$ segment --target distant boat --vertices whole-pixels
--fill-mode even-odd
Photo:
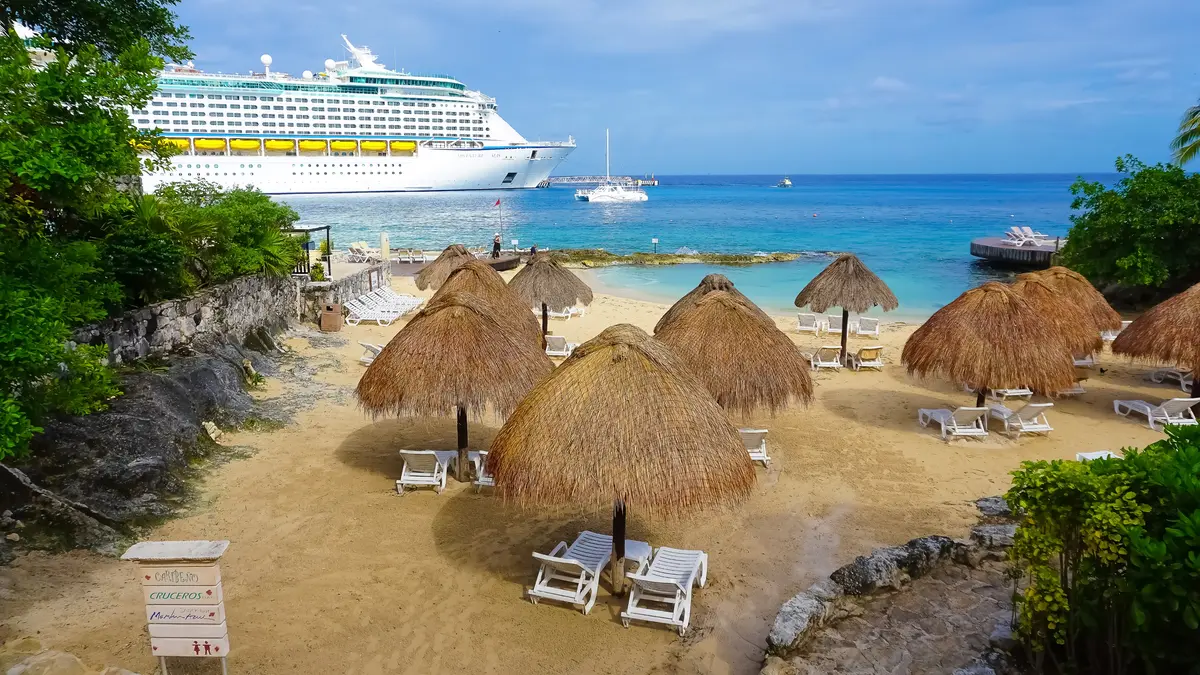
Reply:
[[[792,183],[789,177],[784,177],[777,183],[776,187],[783,188],[792,188]]]
[[[606,170],[605,181],[593,189],[578,189],[575,194],[576,200],[600,203],[637,202],[648,201],[648,195],[640,187],[619,183],[614,183],[611,179],[609,167],[609,133],[606,128]]]

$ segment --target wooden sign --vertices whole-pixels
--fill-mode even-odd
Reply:
[[[221,584],[213,586],[143,586],[143,595],[147,605],[213,605],[220,604],[223,599]]]
[[[169,624],[223,624],[225,620],[224,603],[216,605],[202,606],[198,605],[186,606],[158,605],[147,605],[146,610],[148,624],[162,623]]]
[[[151,637],[151,644],[152,654],[157,657],[180,657],[223,658],[227,656],[230,649],[228,635],[220,638],[159,638]]]
[[[226,624],[221,573],[217,561],[229,545],[229,541],[175,541],[171,542],[141,542],[131,547],[121,559],[137,561],[137,575],[143,591],[152,654],[160,659],[163,675],[167,673],[166,657],[222,658],[222,671],[227,671],[225,660],[230,651],[228,629]]]
[[[138,565],[138,576],[142,585],[172,585],[213,586],[220,582],[220,569],[217,564],[200,566],[186,565]]]

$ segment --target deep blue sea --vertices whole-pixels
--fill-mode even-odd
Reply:
[[[485,247],[501,228],[501,199],[505,247],[515,238],[523,249],[534,243],[543,248],[602,248],[621,253],[652,250],[654,237],[659,251],[686,249],[706,252],[853,251],[891,286],[902,306],[889,317],[923,318],[967,289],[989,279],[1007,279],[1013,272],[993,269],[968,255],[971,238],[1000,235],[1010,225],[1028,225],[1049,235],[1065,235],[1070,225],[1073,175],[792,176],[794,188],[774,188],[780,176],[660,176],[660,186],[647,188],[649,202],[631,204],[592,204],[574,201],[572,187],[520,191],[432,193],[338,196],[285,196],[301,217],[300,225],[332,225],[335,248],[360,239],[378,244],[380,233],[387,232],[392,246],[440,249],[452,242]],[[597,290],[671,302],[691,288],[713,270],[728,275],[741,290],[771,313],[791,313],[794,296],[829,260],[820,259],[739,267],[688,265],[657,267],[620,266],[591,271],[586,275]],[[1084,175],[1084,179],[1113,183],[1115,174]]]

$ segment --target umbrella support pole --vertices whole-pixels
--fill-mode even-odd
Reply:
[[[542,303],[541,307],[542,309],[542,337],[543,335],[542,344],[544,350],[546,346],[546,336],[548,333],[548,307],[546,303]]]
[[[456,463],[456,479],[461,482],[466,481],[467,471],[466,466],[468,462],[468,437],[467,416],[465,407],[461,406],[457,406],[457,427],[458,449],[458,457]]]
[[[849,365],[847,361],[848,357],[847,349],[848,335],[849,314],[848,310],[843,309],[842,316],[841,345],[841,361],[843,366]]]
[[[613,552],[610,564],[610,576],[614,594],[619,596],[624,594],[626,522],[626,508],[623,500],[619,499],[614,501],[613,516]]]
[[[985,407],[985,393],[988,389],[985,387],[980,387],[977,393],[976,407]]]
[[[1200,377],[1195,376],[1197,375],[1193,371],[1193,383],[1190,396],[1193,398],[1200,398]],[[1193,410],[1200,409],[1200,404],[1197,404],[1197,406],[1193,406]]]

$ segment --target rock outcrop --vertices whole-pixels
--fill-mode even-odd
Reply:
[[[187,494],[188,479],[196,475],[198,465],[218,447],[203,425],[210,420],[227,427],[240,425],[253,417],[253,400],[244,389],[243,376],[247,360],[259,372],[275,373],[276,363],[238,345],[225,343],[211,346],[212,352],[175,357],[165,369],[138,369],[122,377],[123,395],[112,400],[107,410],[84,416],[60,418],[44,423],[44,432],[33,439],[28,457],[8,466],[0,465],[0,509],[10,510],[14,517],[30,525],[28,533],[22,532],[22,546],[59,550],[80,547],[109,553],[136,526],[145,525],[172,514]]]

